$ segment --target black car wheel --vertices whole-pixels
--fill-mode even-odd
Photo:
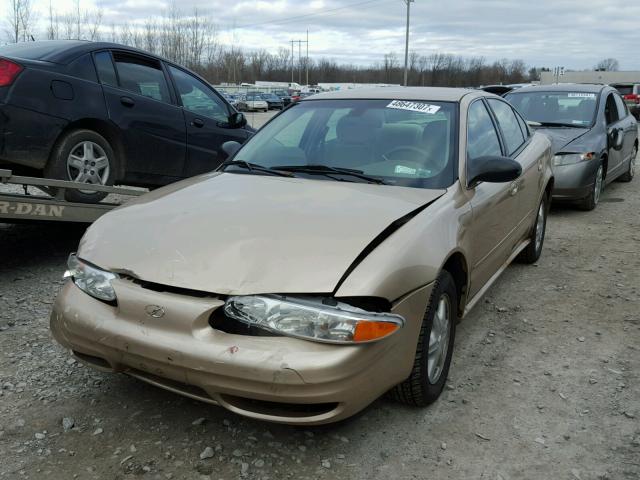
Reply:
[[[545,236],[548,211],[548,200],[545,194],[540,204],[536,216],[536,220],[532,228],[529,238],[530,242],[518,256],[518,260],[523,263],[532,264],[538,260],[541,254]]]
[[[625,182],[631,182],[635,174],[635,166],[636,160],[638,153],[638,146],[635,144],[629,161],[629,165],[627,170],[624,174],[619,177],[619,180]]]
[[[413,367],[409,377],[390,391],[392,397],[401,402],[417,406],[425,406],[434,402],[442,392],[447,378],[453,352],[458,305],[457,291],[453,278],[449,272],[443,270],[435,282],[421,327]]]
[[[44,171],[45,177],[70,181],[92,185],[112,185],[117,171],[117,163],[114,150],[106,139],[94,131],[88,130],[74,130],[65,134],[58,142],[53,150],[49,161]],[[96,203],[106,197],[106,193],[93,191],[88,188],[80,190],[65,190],[65,200],[84,203]]]
[[[579,205],[583,210],[589,211],[595,209],[599,201],[601,193],[603,189],[604,185],[604,167],[602,161],[598,167],[595,175],[592,189],[587,197],[582,200]]]

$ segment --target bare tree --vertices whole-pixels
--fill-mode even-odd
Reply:
[[[7,32],[9,41],[15,43],[22,41],[28,41],[34,39],[32,30],[36,21],[36,16],[30,0],[9,0],[9,31]]]
[[[613,58],[606,58],[597,63],[594,69],[598,71],[619,71],[619,63],[617,59]]]

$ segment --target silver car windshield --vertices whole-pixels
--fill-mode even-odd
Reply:
[[[310,165],[317,169],[321,166],[337,169],[349,169],[380,180],[383,184],[424,188],[445,188],[451,185],[457,177],[456,147],[458,103],[448,102],[387,100],[316,100],[303,102],[285,111],[262,128],[235,156],[234,160],[269,168],[285,166],[298,167],[295,175],[304,175],[304,167]],[[347,179],[334,174],[323,177],[313,174],[312,178],[357,181],[357,177]]]
[[[505,98],[528,120],[548,124],[574,125],[578,127],[590,126],[593,122],[597,103],[597,94],[590,92],[537,92],[509,93]]]

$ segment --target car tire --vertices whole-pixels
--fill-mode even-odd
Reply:
[[[541,255],[546,231],[547,217],[549,209],[549,198],[545,194],[539,205],[536,216],[536,219],[529,237],[529,243],[525,249],[518,255],[517,260],[523,263],[532,264],[539,260]]]
[[[600,196],[602,191],[604,187],[604,166],[601,161],[596,171],[594,178],[593,187],[588,196],[583,199],[579,204],[579,206],[582,210],[589,211],[594,210],[599,202]]]
[[[80,129],[68,132],[61,137],[52,151],[51,156],[44,170],[44,177],[49,178],[70,181],[82,181],[89,184],[113,185],[118,166],[116,157],[113,149],[107,140],[99,134],[90,130]],[[97,203],[106,197],[107,193],[88,190],[76,190],[66,189],[64,198],[69,201],[83,203]],[[78,179],[84,174],[85,181]]]
[[[638,146],[634,145],[631,157],[627,171],[619,177],[619,180],[623,182],[631,182],[635,174],[635,164],[638,153]]]
[[[427,309],[422,321],[412,370],[408,378],[390,391],[392,398],[403,403],[421,407],[431,404],[440,396],[446,382],[453,352],[456,324],[458,317],[458,299],[457,290],[453,278],[449,272],[442,271],[434,284]],[[433,341],[434,350],[431,355],[429,351]],[[439,348],[439,356],[435,353]],[[443,325],[445,315],[447,318]]]

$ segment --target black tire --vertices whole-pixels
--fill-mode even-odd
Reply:
[[[635,164],[638,152],[638,146],[634,144],[634,146],[628,168],[626,172],[617,179],[623,182],[631,182],[635,174]]]
[[[44,176],[48,178],[72,181],[78,181],[78,175],[82,174],[81,170],[74,166],[68,167],[68,160],[73,152],[78,153],[84,143],[91,145],[92,156],[98,155],[106,157],[107,169],[98,169],[93,161],[84,160],[86,168],[86,175],[92,175],[96,172],[106,175],[106,179],[96,180],[97,177],[87,178],[86,183],[94,182],[94,184],[113,185],[118,167],[117,159],[113,149],[107,140],[99,134],[90,130],[81,129],[68,132],[61,137],[52,151],[49,161],[44,170]],[[108,195],[102,192],[92,192],[89,188],[85,190],[65,190],[65,200],[83,203],[97,203]]]
[[[579,208],[583,210],[588,211],[594,210],[599,202],[600,195],[604,187],[604,166],[601,161],[595,173],[594,178],[593,187],[588,196],[581,200],[578,204]],[[598,186],[598,175],[601,175],[600,192],[597,192]]]
[[[531,264],[535,263],[540,257],[542,252],[546,230],[547,218],[549,207],[549,200],[546,194],[545,194],[538,207],[535,221],[529,236],[530,241],[526,248],[518,255],[517,260],[522,263]],[[539,242],[537,241],[538,229],[539,225],[541,228],[541,238]]]
[[[431,404],[439,397],[445,385],[449,370],[454,346],[456,323],[458,319],[458,299],[457,290],[453,278],[449,272],[442,271],[435,282],[421,327],[413,367],[411,373],[407,379],[393,388],[390,392],[391,397],[400,402],[421,407]],[[448,328],[449,334],[444,362],[437,380],[433,382],[429,379],[428,368],[428,348],[436,312],[443,296],[447,296],[449,300],[449,317]]]

